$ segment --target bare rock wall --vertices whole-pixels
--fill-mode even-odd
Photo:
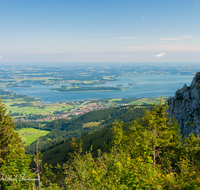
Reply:
[[[197,134],[197,129],[200,130],[200,87],[196,84],[199,83],[200,85],[200,72],[197,72],[191,83],[189,87],[185,84],[182,88],[177,90],[174,97],[168,100],[169,108],[168,110],[172,118],[173,115],[177,121],[178,120],[180,130],[183,135],[188,136],[190,133]]]

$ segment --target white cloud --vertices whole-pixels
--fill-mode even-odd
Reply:
[[[144,19],[145,17],[146,16],[141,17]]]
[[[176,37],[183,38],[196,38],[193,36],[186,35],[184,36],[178,36]]]
[[[91,34],[94,35],[100,36],[104,36],[117,35],[115,34]]]
[[[165,53],[161,53],[154,56],[158,57],[161,57],[165,55]]]
[[[93,58],[95,56],[89,55],[85,55],[82,57],[89,58]]]
[[[198,0],[195,0],[195,6],[198,6]]]
[[[161,38],[160,40],[172,41],[177,40],[181,40],[177,38]]]
[[[149,47],[146,46],[137,46],[133,47],[122,47],[125,49],[145,49]]]
[[[134,39],[134,37],[116,37],[119,39]]]
[[[31,58],[34,60],[36,58]]]
[[[3,56],[0,56],[0,60],[2,57]]]
[[[179,45],[173,44],[175,45],[157,45],[151,48],[156,50],[157,49],[164,51],[179,52],[177,51],[184,52],[193,52],[200,51],[200,46],[191,46],[183,45]]]
[[[182,36],[176,36],[172,37],[162,38],[159,40],[171,41],[175,41],[185,39],[190,39],[188,38],[192,39],[190,38],[196,38],[194,36],[186,35]]]

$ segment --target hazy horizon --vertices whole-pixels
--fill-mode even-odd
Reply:
[[[108,66],[115,67],[124,67],[131,66],[137,67],[146,66],[153,66],[170,67],[174,67],[181,66],[185,68],[193,66],[197,66],[199,69],[199,62],[161,62],[161,65],[160,62],[124,62],[126,63],[120,62],[19,62],[9,63],[11,62],[5,63],[7,62],[0,62],[0,67],[7,67],[11,66],[15,67],[15,66],[38,67],[42,66],[47,67],[54,67],[59,66],[57,67],[64,66],[68,66],[72,67],[77,66],[92,67],[96,67],[100,66],[104,67]]]

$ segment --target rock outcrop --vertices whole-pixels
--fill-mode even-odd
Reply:
[[[174,97],[168,100],[169,108],[168,110],[172,118],[173,115],[177,121],[178,120],[180,130],[183,135],[188,136],[190,133],[197,134],[197,128],[199,131],[200,127],[200,86],[196,85],[200,83],[200,72],[197,72],[191,83],[189,87],[185,84],[182,88],[177,90]]]

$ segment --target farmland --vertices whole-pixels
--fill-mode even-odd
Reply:
[[[70,102],[60,102],[53,104],[42,103],[39,98],[32,98],[28,96],[24,95],[18,95],[12,92],[7,91],[3,90],[0,90],[1,97],[2,101],[6,106],[8,112],[15,122],[43,122],[43,121],[47,122],[51,121],[55,119],[70,119],[84,114],[85,113],[95,110],[109,108],[118,106],[131,105],[141,105],[148,104],[159,103],[160,99],[161,98],[122,98],[94,99],[78,101]],[[168,97],[162,97],[160,101],[164,101],[168,99]]]
[[[38,133],[40,137],[43,136],[44,136],[50,132],[48,131],[42,130],[41,129],[39,134],[39,130],[34,128],[21,128],[23,129],[19,129],[15,131],[18,132],[20,137],[22,138],[23,143],[25,146],[30,144],[35,141],[38,137]]]

